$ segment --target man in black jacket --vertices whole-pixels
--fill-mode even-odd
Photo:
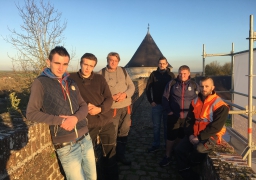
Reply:
[[[118,180],[118,171],[116,159],[116,153],[115,128],[112,119],[113,111],[111,110],[111,106],[113,102],[112,95],[110,91],[109,87],[104,77],[102,75],[92,72],[97,63],[97,59],[96,56],[90,53],[85,53],[81,58],[80,64],[81,68],[78,72],[70,74],[70,78],[72,78],[77,84],[83,98],[88,105],[88,116],[87,114],[89,132],[91,136],[94,148],[97,142],[97,136],[102,144],[103,153],[103,157],[99,157],[99,163],[97,163],[97,167],[98,179],[113,180]]]
[[[157,70],[152,72],[148,80],[146,88],[146,92],[147,98],[152,107],[152,118],[154,130],[154,139],[152,145],[152,147],[148,149],[148,152],[154,152],[160,149],[160,132],[161,122],[163,119],[164,133],[164,142],[166,142],[167,132],[166,123],[167,125],[167,115],[162,106],[162,97],[166,84],[171,80],[175,78],[175,76],[170,70],[168,67],[168,63],[166,58],[162,56],[162,57],[159,58],[158,62],[158,66]]]

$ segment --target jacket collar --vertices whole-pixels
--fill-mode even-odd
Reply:
[[[179,77],[179,75],[177,75],[176,81],[178,81],[179,83],[183,83],[182,82]],[[188,78],[189,79],[183,82],[186,84],[191,80],[191,79],[190,75]]]
[[[93,79],[94,76],[94,72],[92,71],[91,75],[87,78],[84,77],[81,71],[81,68],[77,73],[80,78],[85,79],[91,79],[89,80]]]
[[[167,67],[165,72],[170,72],[170,68],[168,67]],[[161,72],[159,71],[161,71],[158,66],[157,71]]]
[[[62,77],[63,78],[59,78],[55,76],[52,72],[50,68],[45,68],[41,74],[39,75],[41,76],[45,76],[50,78],[59,80],[63,85],[65,85],[68,77],[69,77],[70,74],[67,72],[64,73]]]

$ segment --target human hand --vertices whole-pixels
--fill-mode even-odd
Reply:
[[[167,114],[169,115],[173,115],[173,112],[172,111]]]
[[[75,116],[61,116],[63,115],[59,116],[66,119],[65,120],[61,125],[60,127],[68,131],[69,131],[73,130],[76,125],[78,121],[77,117]]]
[[[127,95],[124,91],[123,93],[120,93],[120,95],[116,100],[117,102],[124,101],[122,100],[126,99]]]
[[[153,107],[155,107],[157,104],[154,102],[152,102],[151,105]]]
[[[194,145],[198,144],[199,143],[199,139],[195,136],[194,135],[190,135],[189,137],[189,141]]]
[[[91,115],[95,115],[100,113],[101,112],[101,108],[94,105],[90,103],[88,103],[88,113]]]
[[[112,96],[113,100],[116,101],[117,101],[117,98],[122,94],[120,92]]]

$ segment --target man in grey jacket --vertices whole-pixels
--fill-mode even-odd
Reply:
[[[115,132],[117,139],[116,152],[117,160],[126,165],[130,165],[131,161],[127,160],[125,156],[125,152],[127,141],[128,134],[130,129],[131,121],[130,117],[131,111],[131,98],[135,91],[135,87],[132,81],[127,72],[123,68],[118,66],[120,61],[120,57],[118,53],[114,52],[110,52],[107,57],[107,66],[100,71],[99,74],[102,74],[105,78],[109,86],[112,95],[113,101],[112,107],[113,111],[113,120],[115,127]]]

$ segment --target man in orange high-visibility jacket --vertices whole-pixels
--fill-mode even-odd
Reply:
[[[214,88],[214,84],[212,79],[208,77],[204,77],[200,82],[200,92],[196,99],[192,100],[186,120],[185,136],[175,149],[175,154],[177,158],[177,162],[179,167],[179,171],[183,179],[198,179],[198,175],[190,169],[191,162],[201,162],[206,155],[215,144],[221,142],[221,135],[225,129],[224,125],[227,118],[229,109],[226,103],[215,93]]]

